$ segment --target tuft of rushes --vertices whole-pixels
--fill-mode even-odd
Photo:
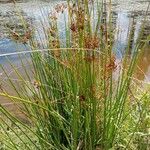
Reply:
[[[142,40],[142,28],[138,38],[133,47],[130,45],[134,31],[130,31],[128,37],[128,44],[120,65],[117,61],[114,49],[114,38],[115,32],[112,22],[111,3],[107,4],[103,1],[93,1],[86,0],[73,2],[69,0],[65,3],[56,5],[53,12],[47,18],[44,11],[40,11],[46,20],[47,26],[41,21],[43,32],[45,39],[40,41],[31,35],[32,31],[25,31],[25,35],[20,37],[18,33],[14,33],[11,37],[21,43],[24,38],[26,45],[32,49],[21,54],[30,53],[30,61],[25,54],[24,60],[17,51],[14,55],[19,55],[20,60],[23,73],[8,59],[8,63],[12,68],[17,80],[15,80],[9,75],[4,66],[1,67],[7,79],[7,85],[15,92],[12,95],[3,84],[0,87],[0,96],[8,98],[23,115],[25,122],[21,120],[2,105],[0,105],[1,119],[1,128],[0,133],[1,149],[14,149],[19,150],[23,149],[48,150],[102,150],[131,149],[148,150],[150,142],[149,139],[149,109],[148,105],[150,96],[149,93],[141,92],[138,96],[136,93],[136,87],[132,78],[140,52],[145,45]],[[60,15],[64,17],[64,30],[62,39],[59,32],[60,28],[58,21]],[[113,76],[115,72],[119,72],[117,76]],[[26,62],[31,67],[26,67]],[[25,27],[25,21],[22,21]],[[37,31],[39,35],[42,34]]]

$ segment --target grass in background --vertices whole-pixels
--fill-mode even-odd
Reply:
[[[145,43],[141,42],[142,34],[142,29],[134,46],[130,46],[130,42],[132,37],[132,31],[129,32],[128,39],[129,39],[121,65],[117,64],[117,60],[114,49],[114,37],[115,33],[112,22],[111,3],[107,5],[103,2],[83,0],[75,2],[69,1],[65,4],[59,4],[55,7],[53,12],[49,15],[48,26],[43,26],[44,35],[46,39],[42,44],[43,49],[39,49],[38,39],[31,37],[31,31],[26,31],[23,37],[14,32],[12,36],[15,39],[27,44],[31,50],[31,61],[33,73],[31,74],[22,60],[20,64],[25,72],[26,79],[10,61],[9,62],[18,80],[19,84],[12,79],[5,70],[3,66],[1,66],[5,74],[8,79],[9,85],[15,91],[15,95],[10,95],[3,85],[1,88],[0,96],[7,97],[13,102],[19,104],[20,111],[28,121],[28,124],[24,123],[11,113],[2,105],[0,107],[2,115],[1,118],[1,141],[2,149],[35,149],[46,150],[50,149],[55,150],[89,150],[130,149],[148,150],[150,142],[149,139],[149,103],[150,95],[141,91],[138,95],[132,79],[133,73],[135,69],[139,54]],[[65,27],[64,39],[60,38],[58,20],[60,15],[65,17],[64,21]],[[114,76],[114,72],[118,72],[118,76]],[[44,18],[46,13],[42,12]]]

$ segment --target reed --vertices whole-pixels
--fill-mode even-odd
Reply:
[[[142,41],[142,29],[134,46],[130,46],[130,42],[133,35],[132,31],[129,32],[128,39],[128,44],[125,50],[125,54],[121,60],[121,64],[117,63],[117,59],[114,49],[114,37],[115,33],[112,21],[111,3],[106,4],[106,1],[90,1],[86,0],[73,2],[69,0],[65,3],[59,4],[55,7],[53,12],[46,18],[45,12],[41,11],[48,25],[44,25],[44,22],[41,22],[45,39],[41,42],[39,47],[38,39],[32,35],[32,32],[25,28],[25,34],[21,36],[17,33],[13,33],[11,37],[18,42],[22,42],[29,47],[29,51],[21,52],[25,57],[25,62],[24,62],[19,52],[10,55],[20,55],[20,65],[24,72],[24,76],[9,59],[8,62],[18,79],[14,81],[2,65],[1,67],[7,78],[7,83],[15,92],[11,95],[2,84],[1,89],[0,96],[6,97],[12,102],[16,104],[16,106],[28,121],[28,124],[23,122],[10,112],[2,105],[0,105],[1,115],[1,141],[2,149],[35,149],[46,150],[50,149],[55,150],[91,150],[142,149],[148,149],[149,135],[148,127],[149,123],[148,119],[149,113],[148,103],[149,93],[140,92],[140,94],[136,95],[137,91],[132,78],[140,52],[146,44]],[[64,17],[64,29],[63,38],[61,38],[60,32],[60,27],[58,23],[59,16]],[[30,60],[27,59],[26,53],[30,54]],[[25,63],[30,64],[30,71]],[[118,72],[116,77],[114,72]],[[25,20],[23,22],[25,27]]]

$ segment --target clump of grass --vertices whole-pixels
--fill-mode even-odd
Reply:
[[[32,59],[28,63],[32,63],[32,78],[21,57],[21,65],[25,73],[26,78],[24,78],[14,65],[9,61],[17,77],[19,84],[16,84],[7,73],[4,68],[1,66],[8,79],[9,84],[16,93],[12,95],[2,86],[0,96],[7,97],[19,107],[25,118],[29,120],[29,124],[24,123],[8,111],[5,107],[1,105],[1,113],[5,116],[1,117],[2,138],[5,149],[21,149],[22,146],[25,149],[40,149],[45,150],[49,149],[64,150],[97,150],[102,149],[106,150],[113,149],[144,149],[148,148],[148,142],[145,143],[148,138],[149,131],[145,131],[149,124],[145,118],[145,114],[149,116],[149,111],[146,107],[149,97],[148,93],[136,98],[132,92],[132,77],[138,57],[139,51],[142,47],[141,41],[142,33],[141,33],[135,45],[131,47],[130,42],[132,35],[131,31],[129,35],[129,41],[120,67],[116,62],[116,56],[113,50],[114,44],[114,37],[113,26],[111,20],[112,16],[111,11],[111,4],[106,5],[102,2],[85,0],[83,1],[72,2],[68,0],[66,4],[59,4],[54,8],[54,12],[49,17],[49,23],[48,27],[43,25],[43,29],[46,40],[43,44],[43,50],[39,50],[39,46],[38,41],[35,37],[28,39],[28,45],[33,51],[29,51]],[[62,40],[59,33],[59,28],[57,20],[60,14],[65,17],[65,24],[64,37]],[[118,71],[118,76],[114,77],[114,71]],[[133,53],[129,58],[129,52]],[[108,6],[109,10],[106,14],[107,7]],[[5,121],[6,116],[9,121]],[[138,133],[144,134],[139,136]],[[68,15],[66,16],[66,11]]]

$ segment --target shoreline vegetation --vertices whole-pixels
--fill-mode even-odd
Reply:
[[[117,57],[117,50],[115,50],[115,39],[119,39],[119,34],[112,22],[112,7],[111,0],[107,5],[105,0],[79,0],[75,1],[66,0],[68,1],[56,5],[50,13],[46,16],[44,11],[40,11],[45,21],[41,21],[42,27],[42,31],[29,28],[26,19],[20,14],[20,19],[24,28],[22,33],[9,29],[9,34],[12,40],[18,43],[22,43],[30,49],[23,52],[16,52],[12,55],[17,55],[20,61],[19,67],[21,67],[22,71],[12,63],[10,59],[7,59],[8,64],[14,72],[14,78],[9,74],[4,66],[0,65],[7,80],[0,80],[0,97],[8,98],[10,102],[14,103],[16,109],[24,116],[22,120],[4,106],[0,103],[0,149],[5,150],[77,150],[149,150],[150,144],[150,101],[149,84],[146,90],[135,82],[134,74],[136,71],[138,62],[145,48],[149,43],[150,39],[150,35],[145,35],[145,25],[150,3],[149,4],[146,11],[136,39],[134,39],[135,30],[134,21],[134,17],[130,23],[130,27],[127,38],[127,45],[122,49],[123,55],[119,63]],[[43,42],[40,46],[38,38],[34,36],[34,32],[38,32],[39,37],[45,36]],[[60,26],[59,20],[60,16],[65,19]],[[64,34],[60,36],[59,31],[64,27]],[[24,54],[29,51],[28,55]]]

